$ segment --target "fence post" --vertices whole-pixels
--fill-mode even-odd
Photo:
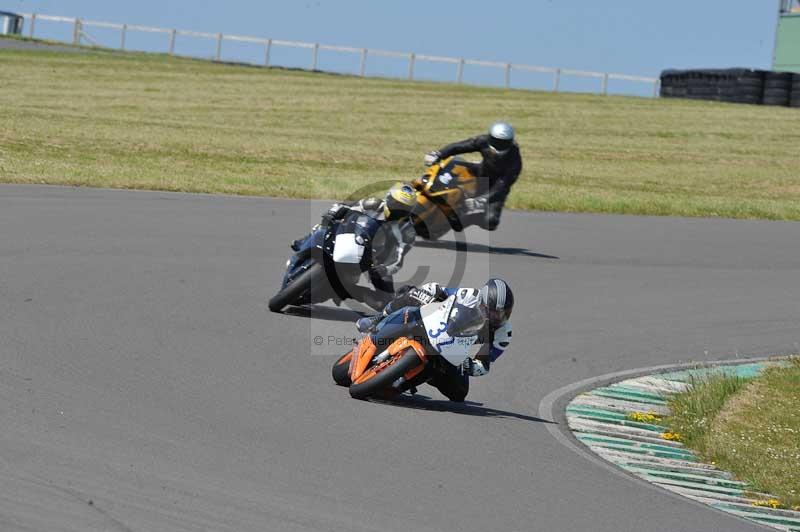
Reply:
[[[654,91],[653,95],[656,99],[657,98],[659,97],[660,79],[661,78],[657,78],[654,82]]]
[[[409,56],[408,80],[413,80],[414,71],[415,55],[414,53],[410,53]]]
[[[460,58],[458,63],[457,70],[457,83],[461,85],[463,78],[463,70],[465,62],[463,58]]]
[[[559,90],[560,78],[561,74],[561,70],[560,68],[555,70],[554,77],[553,92],[558,92]]]
[[[608,94],[608,81],[609,77],[608,73],[604,73],[601,84],[602,90],[601,88],[603,96]]]
[[[222,43],[223,36],[222,33],[218,33],[217,36],[216,58],[216,61],[220,61],[221,57],[221,53]]]
[[[126,41],[127,25],[128,24],[123,24],[121,29],[120,40],[120,50],[125,50]]]
[[[365,77],[366,71],[366,63],[367,59],[368,51],[365,47],[361,51],[360,74],[361,77]]]
[[[79,45],[80,43],[81,23],[80,19],[75,19],[73,34],[73,44],[75,45]]]
[[[511,69],[512,67],[510,63],[507,63],[505,67],[505,88],[507,89],[511,88],[510,87]]]
[[[34,12],[31,17],[30,26],[29,37],[32,38],[34,37],[34,31],[36,19],[36,15]]]
[[[174,55],[175,44],[177,31],[174,29],[170,31],[169,50],[169,55]]]
[[[318,43],[315,43],[312,49],[312,61],[311,70],[313,71],[317,70],[318,59],[319,45]]]
[[[268,39],[266,43],[265,50],[265,65],[267,68],[270,64],[270,56],[272,44],[272,39]]]

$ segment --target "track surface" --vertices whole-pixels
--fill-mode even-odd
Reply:
[[[305,230],[324,204],[282,200],[26,186],[1,186],[0,201],[0,530],[430,531],[558,531],[755,530],[755,526],[647,488],[585,460],[558,442],[535,415],[540,399],[554,389],[591,376],[642,366],[797,350],[800,291],[800,226],[791,223],[546,214],[507,213],[491,245],[530,250],[468,253],[466,283],[477,283],[488,271],[508,278],[517,293],[514,345],[486,378],[474,380],[469,405],[450,405],[432,389],[420,388],[423,398],[400,406],[356,401],[330,382],[331,356],[311,355],[321,349],[336,355],[347,348],[312,346],[313,335],[352,334],[351,313],[344,309],[318,310],[319,319],[268,313],[265,300],[277,290],[290,240]],[[454,251],[421,246],[412,252],[410,267],[427,263],[449,276]]]
[[[4,38],[0,35],[0,50],[7,49],[33,51],[78,52],[85,51],[77,46],[60,45],[37,41],[20,40],[11,38]]]

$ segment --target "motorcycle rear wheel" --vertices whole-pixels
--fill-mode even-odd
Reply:
[[[401,353],[394,356],[391,360],[388,365],[379,365],[368,369],[364,375],[371,375],[367,379],[355,384],[351,384],[349,389],[351,397],[358,399],[364,399],[378,394],[389,388],[397,380],[423,363],[413,348],[408,347]]]
[[[273,312],[281,312],[285,306],[294,304],[301,299],[304,294],[323,281],[325,274],[324,270],[320,264],[313,264],[310,268],[301,274],[269,300],[269,309]]]

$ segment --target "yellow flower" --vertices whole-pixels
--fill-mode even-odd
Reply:
[[[770,499],[764,500],[756,501],[752,503],[753,506],[762,507],[769,507],[775,509],[781,508],[782,506],[781,502],[777,499]]]
[[[668,431],[661,434],[661,437],[666,440],[673,441],[680,441],[682,440],[682,436],[678,433]]]
[[[628,415],[629,419],[633,421],[647,423],[653,423],[657,422],[662,419],[653,412],[633,412]]]

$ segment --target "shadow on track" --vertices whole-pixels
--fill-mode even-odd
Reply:
[[[525,256],[555,260],[560,260],[559,257],[535,252],[524,248],[510,247],[497,247],[474,243],[465,243],[453,241],[434,241],[418,240],[415,244],[416,247],[460,251],[465,247],[467,252]]]
[[[285,315],[341,322],[349,322],[353,323],[362,317],[366,316],[367,314],[347,308],[339,308],[316,305],[301,307],[287,307],[283,312]]]
[[[521,420],[540,423],[553,424],[557,423],[534,416],[484,407],[482,403],[467,401],[460,403],[444,400],[437,400],[421,394],[416,394],[412,396],[404,395],[388,400],[381,400],[371,399],[371,401],[395,407],[440,412],[448,412],[463,415],[481,417],[495,417]]]

